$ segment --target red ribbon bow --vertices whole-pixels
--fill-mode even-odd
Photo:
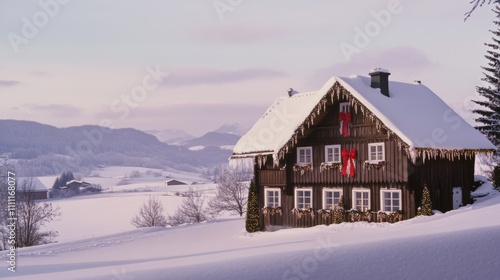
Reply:
[[[350,136],[349,127],[351,120],[351,114],[348,112],[340,112],[339,116],[340,128],[340,132],[341,136],[349,137]]]
[[[355,175],[355,161],[354,161],[357,155],[356,149],[352,149],[349,153],[348,149],[344,148],[342,152],[342,157],[344,160],[342,168],[342,174],[343,176],[347,176],[354,177]]]

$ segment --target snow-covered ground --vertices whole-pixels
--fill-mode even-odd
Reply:
[[[453,211],[428,217],[421,217],[393,224],[360,222],[300,229],[288,229],[272,232],[246,233],[244,229],[244,219],[237,217],[226,217],[206,223],[169,228],[132,229],[128,223],[136,210],[149,194],[159,195],[168,211],[173,211],[181,200],[177,197],[168,197],[161,192],[141,193],[110,193],[73,199],[57,202],[64,211],[65,218],[61,222],[50,225],[61,230],[61,238],[69,241],[17,250],[17,272],[8,272],[5,251],[0,257],[3,264],[0,271],[0,279],[113,279],[117,280],[134,279],[295,279],[500,279],[500,267],[497,262],[500,249],[500,194],[492,190],[491,184],[487,183],[477,190],[477,194],[489,194],[475,203]]]

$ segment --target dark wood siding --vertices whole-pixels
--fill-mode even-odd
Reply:
[[[409,168],[409,184],[412,189],[418,190],[416,197],[417,205],[421,200],[423,187],[425,183],[430,191],[433,208],[445,212],[453,209],[452,200],[452,191],[453,187],[462,187],[462,193],[463,197],[462,204],[465,205],[471,202],[470,192],[474,179],[474,165],[475,159],[474,157],[466,159],[462,157],[454,160],[442,159],[428,159],[424,162],[420,161],[415,164],[410,163]]]
[[[286,185],[287,181],[286,180],[286,171],[284,170],[259,170],[259,180],[258,184],[262,186],[282,186]]]
[[[349,137],[340,136],[339,130],[340,126],[338,118],[340,106],[336,103],[327,105],[327,112],[320,115],[317,123],[304,131],[304,135],[299,136],[296,147],[313,147],[313,169],[302,172],[292,170],[297,161],[296,148],[290,150],[280,162],[278,166],[274,166],[270,156],[265,164],[261,167],[256,166],[255,175],[260,194],[259,205],[261,210],[264,206],[264,191],[266,187],[279,187],[281,194],[281,214],[267,215],[261,215],[261,224],[263,229],[271,225],[289,227],[308,227],[321,224],[332,224],[332,219],[324,219],[316,212],[323,208],[323,188],[341,188],[343,192],[344,205],[346,210],[352,209],[352,189],[363,189],[370,190],[370,201],[372,213],[372,221],[376,221],[376,212],[381,210],[381,190],[388,189],[401,190],[401,205],[404,220],[414,217],[421,198],[423,185],[427,184],[430,190],[434,208],[443,211],[452,209],[452,187],[462,187],[463,195],[463,204],[470,203],[470,189],[473,183],[474,163],[474,158],[470,159],[460,158],[453,161],[444,159],[433,159],[413,164],[395,138],[388,136],[387,131],[377,127],[371,119],[366,117],[360,112],[352,112],[351,133]],[[357,153],[355,161],[355,177],[342,176],[340,169],[334,169],[320,170],[321,163],[325,161],[325,145],[341,145],[341,149],[355,149]],[[294,196],[296,188],[313,188],[313,216],[307,214],[298,219],[292,212],[295,207]],[[363,165],[368,158],[368,143],[384,142],[385,152],[385,165],[379,169],[368,168]]]
[[[355,161],[355,177],[350,177],[342,176],[340,169],[331,169],[320,171],[320,164],[325,161],[325,145],[337,144],[339,143],[332,143],[320,145],[311,145],[313,148],[313,171],[306,171],[302,174],[297,171],[292,173],[292,177],[288,180],[293,184],[316,183],[338,184],[393,183],[400,183],[407,182],[408,161],[406,157],[398,146],[395,140],[379,140],[385,144],[385,152],[386,162],[384,166],[378,170],[364,167],[364,163],[368,158],[368,144],[376,141],[352,141],[341,144],[341,149],[347,148],[349,151],[354,148],[357,152],[357,157]],[[296,150],[288,158],[287,166],[293,166],[296,162]],[[304,142],[301,146],[307,146],[308,142]]]
[[[27,196],[29,196],[30,199],[36,200],[47,199],[48,197],[48,192],[46,191],[31,191],[23,192],[25,191],[20,191],[19,194],[20,197]]]

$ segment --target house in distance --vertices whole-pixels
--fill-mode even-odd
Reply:
[[[389,71],[378,68],[370,71],[369,76],[333,77],[318,91],[302,93],[290,89],[288,95],[277,99],[246,135],[242,137],[234,148],[231,160],[233,164],[242,164],[251,158],[261,213],[261,226],[305,227],[332,223],[331,218],[325,219],[320,215],[340,204],[347,210],[346,215],[356,213],[358,220],[375,221],[381,216],[397,213],[400,220],[415,217],[426,185],[429,190],[434,208],[444,212],[471,202],[470,189],[473,183],[475,156],[479,153],[491,155],[497,148],[459,116],[432,91],[418,81],[411,83],[389,81]]]
[[[22,197],[29,197],[29,199],[35,200],[48,199],[48,188],[36,177],[19,177],[17,183],[17,189],[18,194]]]
[[[181,181],[173,179],[166,181],[165,184],[167,186],[182,185],[187,185],[187,184]]]

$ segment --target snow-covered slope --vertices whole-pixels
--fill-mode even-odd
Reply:
[[[133,230],[100,237],[22,249],[18,249],[18,265],[16,274],[6,270],[5,253],[0,258],[4,266],[0,272],[0,279],[213,279],[442,279],[499,279],[500,271],[497,261],[500,250],[500,218],[500,195],[491,191],[491,183],[482,187],[478,192],[492,192],[477,203],[443,214],[437,214],[431,217],[421,217],[393,224],[360,222],[300,229],[289,229],[272,232],[249,234],[244,231],[244,218],[230,218],[174,228],[156,228]],[[115,202],[107,201],[111,210],[121,200],[117,195]],[[107,224],[113,227],[113,219]],[[89,209],[91,215],[97,215]],[[82,205],[74,206],[83,209]]]
[[[224,124],[212,132],[224,133],[228,134],[232,134],[240,136],[244,135],[248,130],[238,123],[226,123]]]

